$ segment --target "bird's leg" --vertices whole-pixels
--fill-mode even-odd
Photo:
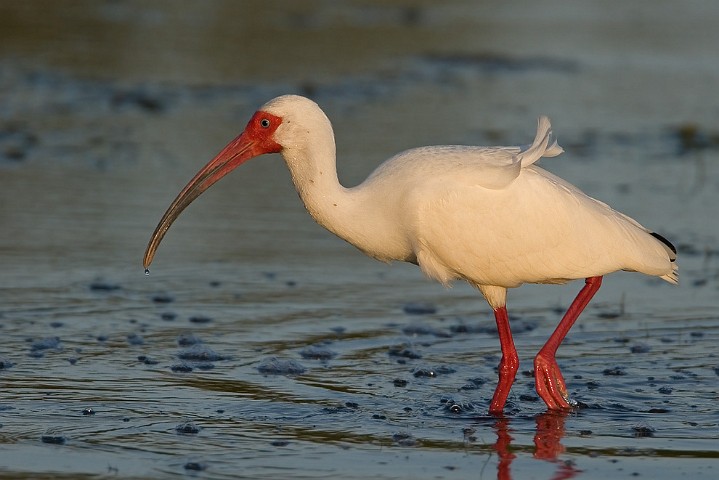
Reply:
[[[570,408],[569,398],[565,383],[555,358],[556,353],[559,346],[581,313],[601,286],[602,276],[586,278],[584,286],[572,303],[557,327],[535,358],[534,362],[535,374],[535,383],[537,392],[550,409],[565,409]]]
[[[499,380],[491,402],[489,412],[492,414],[501,414],[505,404],[516,374],[519,364],[518,356],[516,351],[511,332],[506,307],[503,306],[494,310],[494,313],[497,326],[502,354],[498,369]]]

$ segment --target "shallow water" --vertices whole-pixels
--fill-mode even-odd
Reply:
[[[0,333],[0,476],[6,478],[169,478],[181,474],[202,478],[500,478],[716,477],[719,466],[719,388],[716,206],[719,195],[719,108],[714,91],[719,75],[714,3],[679,7],[670,2],[526,6],[465,2],[382,4],[378,2],[294,2],[291,7],[245,7],[233,2],[166,4],[162,2],[76,2],[61,9],[52,1],[0,5],[0,226]],[[144,246],[162,212],[193,173],[241,129],[254,109],[272,96],[289,91],[313,95],[332,118],[337,137],[340,177],[347,186],[360,182],[381,160],[406,147],[438,143],[525,143],[533,138],[536,115],[549,114],[565,154],[542,165],[665,235],[679,247],[681,284],[678,288],[634,273],[611,274],[558,353],[576,410],[564,415],[547,412],[534,393],[530,362],[581,285],[529,286],[510,292],[509,309],[522,364],[504,419],[485,415],[495,384],[499,349],[490,310],[477,292],[460,283],[449,290],[426,280],[414,266],[374,263],[313,223],[300,204],[278,156],[252,161],[189,207],[165,239],[147,278],[140,265]]]

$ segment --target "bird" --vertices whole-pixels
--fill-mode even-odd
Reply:
[[[255,112],[240,135],[233,139],[187,183],[164,213],[148,243],[143,260],[146,274],[162,239],[180,213],[215,182],[250,159],[265,154],[279,153],[288,167],[293,183],[310,216],[320,225],[374,259],[385,262],[402,261],[417,265],[426,276],[445,285],[462,279],[481,292],[494,313],[502,356],[497,367],[498,382],[489,406],[489,414],[502,415],[519,365],[506,306],[507,290],[526,284],[559,284],[584,279],[584,285],[534,360],[535,390],[550,410],[569,410],[577,405],[568,395],[566,384],[555,357],[565,336],[600,287],[604,276],[615,271],[633,271],[660,278],[671,284],[678,284],[677,250],[665,237],[642,226],[634,219],[583,193],[580,189],[535,164],[540,158],[556,157],[565,151],[555,140],[548,117],[540,116],[534,141],[524,146],[476,146],[454,145],[417,147],[400,153],[383,162],[360,184],[351,188],[341,185],[337,177],[335,140],[331,122],[316,102],[298,95],[282,95],[267,102]]]

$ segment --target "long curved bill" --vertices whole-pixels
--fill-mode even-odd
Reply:
[[[235,168],[262,152],[257,152],[255,148],[256,142],[244,131],[243,133],[230,142],[218,155],[202,168],[177,196],[164,214],[153,233],[147,246],[143,260],[144,267],[147,272],[161,241],[174,221],[186,207],[211,186]]]

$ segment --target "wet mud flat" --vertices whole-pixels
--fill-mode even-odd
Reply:
[[[16,47],[37,63],[4,50],[0,68],[0,220],[2,227],[0,293],[0,478],[325,478],[714,478],[719,467],[718,250],[715,206],[719,196],[719,108],[711,101],[719,71],[697,39],[706,13],[653,8],[650,19],[665,32],[691,23],[694,33],[665,48],[628,9],[619,25],[590,7],[546,19],[566,40],[511,43],[539,12],[478,11],[461,1],[444,10],[435,7],[319,9],[258,16],[275,31],[273,51],[292,44],[294,35],[320,46],[322,34],[376,42],[377,29],[400,45],[391,53],[359,49],[353,66],[342,48],[321,47],[338,58],[315,75],[300,74],[312,57],[285,60],[291,75],[252,59],[259,73],[231,72],[209,78],[194,62],[201,53],[227,65],[236,65],[238,52],[212,47],[163,72],[150,68],[154,42],[122,64],[74,63],[56,53],[33,56],[33,44]],[[447,290],[424,279],[415,267],[375,263],[314,225],[298,201],[279,158],[251,162],[191,208],[169,234],[148,278],[139,264],[146,241],[165,206],[189,177],[240,129],[257,106],[273,96],[289,92],[311,95],[326,109],[337,131],[340,176],[347,186],[361,181],[377,163],[403,148],[434,143],[521,144],[531,140],[537,114],[550,114],[565,154],[542,165],[663,234],[678,246],[681,284],[677,289],[630,272],[609,276],[557,355],[577,408],[563,414],[547,412],[533,389],[532,359],[581,285],[523,287],[509,293],[509,311],[520,357],[520,369],[504,418],[487,416],[500,352],[491,313],[478,293],[463,284]],[[106,2],[97,15],[123,26],[126,13],[142,12],[132,31],[141,40],[153,28],[168,37],[185,20],[128,2]],[[115,47],[107,40],[81,51],[99,58]],[[630,32],[619,56],[613,39]],[[580,23],[589,38],[564,26]],[[491,39],[472,36],[490,29]]]

